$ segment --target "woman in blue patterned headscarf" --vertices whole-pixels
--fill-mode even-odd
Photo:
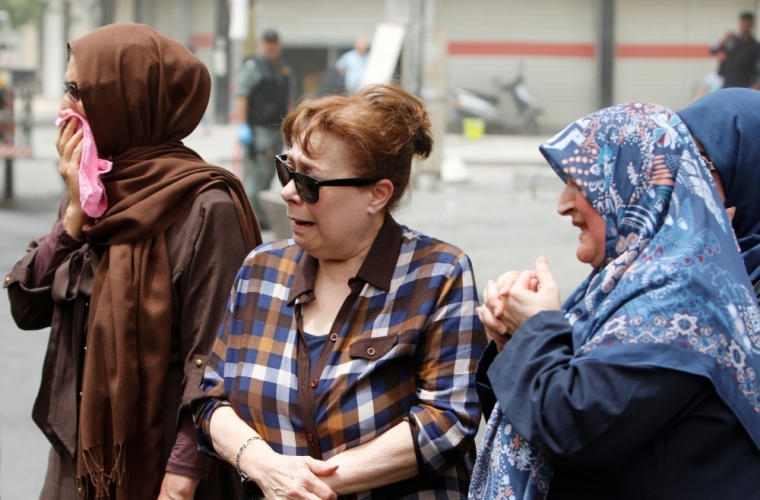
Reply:
[[[477,368],[481,402],[490,419],[471,484],[470,498],[578,498],[757,498],[760,485],[760,314],[727,217],[705,164],[685,125],[673,111],[654,104],[623,104],[581,118],[541,147],[542,154],[567,185],[557,209],[581,229],[577,258],[595,268],[559,312],[559,296],[546,261],[539,258],[535,271],[507,273],[487,288],[480,316],[494,339]]]
[[[760,204],[757,199],[760,184],[760,92],[751,89],[729,88],[708,94],[678,113],[697,142],[698,146],[714,168],[713,175],[726,206],[735,211],[732,224],[741,249],[746,269],[757,295],[760,296]]]

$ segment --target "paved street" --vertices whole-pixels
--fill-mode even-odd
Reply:
[[[469,183],[434,185],[428,189],[414,192],[410,201],[397,217],[404,224],[459,246],[471,255],[480,291],[488,279],[508,270],[531,268],[536,257],[544,255],[548,258],[565,298],[587,273],[589,269],[574,259],[578,230],[557,215],[554,209],[562,184],[546,165],[540,165],[540,156],[535,149],[541,138],[510,138],[488,137],[476,144],[451,136],[446,150],[462,157],[470,168],[471,178]],[[22,332],[16,328],[10,316],[7,293],[0,295],[0,390],[0,496],[5,500],[29,500],[37,497],[43,478],[48,447],[46,440],[31,421],[31,409],[37,390],[48,331]],[[15,208],[0,210],[0,268],[3,276],[23,254],[24,249],[30,240],[47,232],[52,224],[63,185],[57,173],[53,140],[56,130],[52,127],[38,127],[34,137],[36,159],[16,162],[16,182],[17,204]],[[212,127],[195,132],[187,143],[211,161],[231,167],[233,158],[234,135],[232,127]]]

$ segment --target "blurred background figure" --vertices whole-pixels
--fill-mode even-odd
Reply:
[[[336,62],[336,68],[338,72],[344,79],[345,90],[350,94],[355,93],[359,88],[365,71],[369,53],[369,44],[366,38],[362,37],[358,37],[355,42],[353,49],[343,54]]]
[[[743,12],[739,19],[739,35],[729,31],[722,40],[711,47],[711,53],[720,54],[723,58],[720,63],[718,73],[724,80],[723,87],[751,87],[760,90],[760,82],[758,82],[758,69],[760,62],[760,45],[752,34],[754,23],[754,15],[749,12]]]
[[[262,228],[269,229],[269,223],[258,199],[258,193],[268,189],[274,176],[274,157],[283,150],[283,141],[280,131],[282,120],[287,113],[289,104],[290,66],[280,58],[281,44],[277,31],[268,28],[263,34],[259,47],[259,55],[246,61],[239,75],[236,93],[236,120],[238,120],[238,140],[244,145],[243,172],[243,182],[247,193]]]

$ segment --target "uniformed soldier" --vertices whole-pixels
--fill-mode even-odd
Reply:
[[[284,146],[280,128],[283,119],[287,113],[289,104],[290,67],[280,59],[281,47],[278,33],[273,30],[266,30],[263,35],[259,47],[259,56],[247,60],[239,76],[236,93],[236,115],[238,122],[238,138],[244,146],[243,171],[243,181],[246,191],[255,211],[262,229],[269,229],[269,222],[258,200],[258,193],[268,189],[275,173],[274,156],[281,153]]]

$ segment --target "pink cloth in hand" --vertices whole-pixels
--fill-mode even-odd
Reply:
[[[64,117],[59,117],[55,123],[57,127],[61,127],[74,116],[78,119],[77,130],[83,128],[83,144],[79,167],[79,182],[80,202],[84,213],[92,218],[100,218],[107,208],[107,196],[100,175],[109,172],[112,167],[112,162],[99,158],[93,135],[88,122],[77,113],[71,113]]]

